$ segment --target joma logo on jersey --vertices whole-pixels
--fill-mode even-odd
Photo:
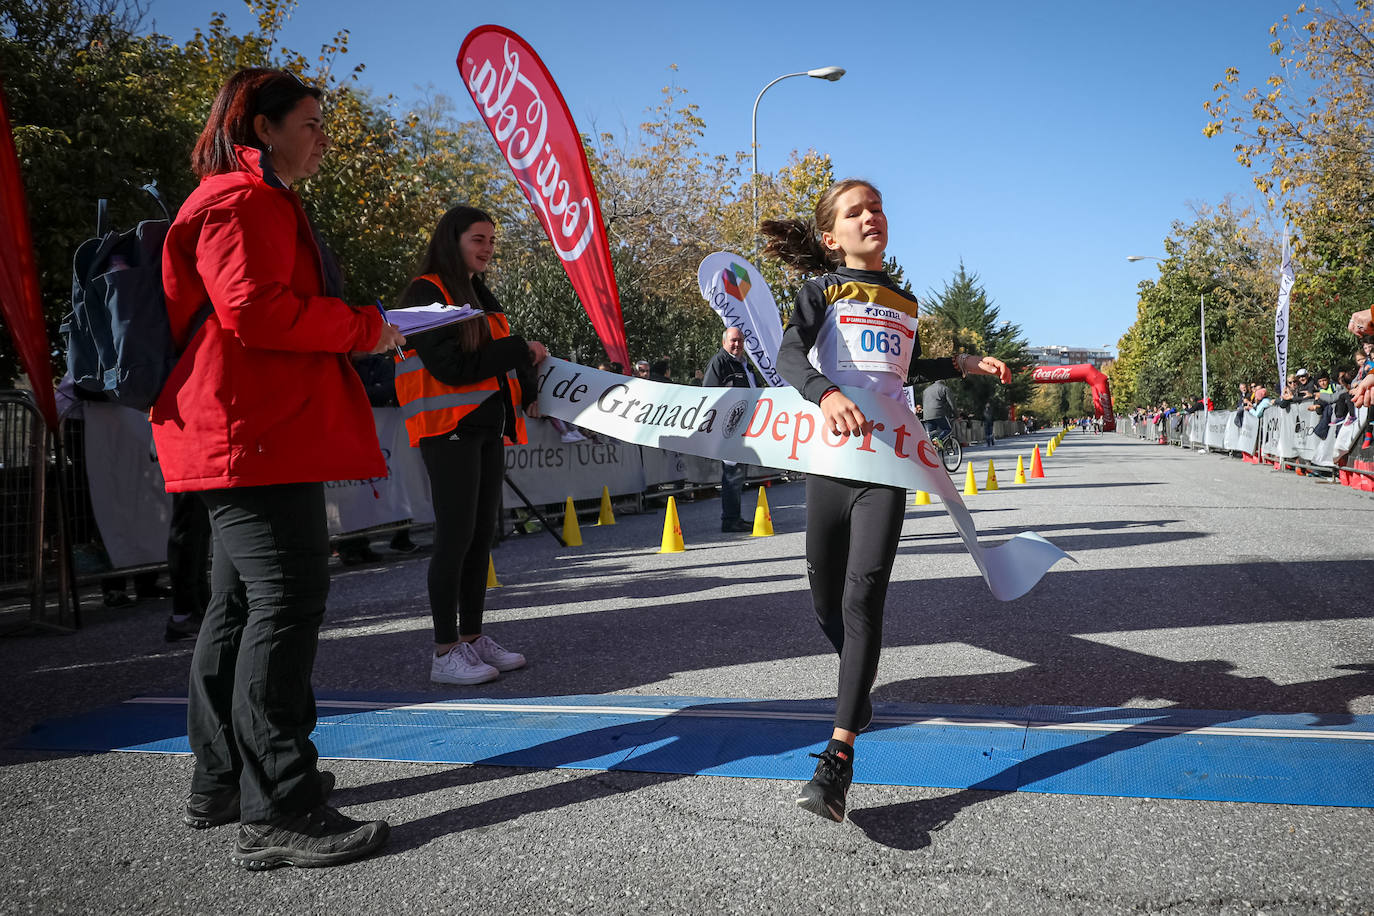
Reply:
[[[904,313],[888,309],[878,307],[866,306],[864,309],[864,315],[894,319],[900,319]]]

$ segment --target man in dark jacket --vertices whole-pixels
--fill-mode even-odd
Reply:
[[[741,329],[732,327],[726,329],[722,336],[722,350],[715,355],[706,368],[702,384],[706,387],[728,387],[751,388],[756,387],[753,376],[741,358],[744,351],[744,338]],[[753,531],[753,525],[741,519],[741,498],[747,470],[747,464],[725,461],[721,480],[721,502],[722,506],[721,527],[723,532],[738,532]]]
[[[922,393],[922,403],[921,418],[928,431],[943,436],[952,432],[952,421],[956,415],[956,409],[949,389],[943,380],[936,380],[927,386]]]

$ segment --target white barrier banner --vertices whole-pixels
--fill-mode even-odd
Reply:
[[[374,408],[372,412],[380,446],[387,463],[388,476],[364,480],[331,481],[324,483],[329,534],[336,535],[409,519],[421,524],[433,521],[428,477],[418,449],[410,447],[401,413],[395,408]]]
[[[730,388],[698,388],[658,383],[602,372],[550,357],[539,372],[539,405],[541,412],[625,441],[707,457],[924,490],[940,498],[995,598],[1009,601],[1029,591],[1054,563],[1068,555],[1037,534],[1023,533],[996,547],[986,548],[977,542],[973,521],[918,419],[906,409],[905,403],[858,389],[844,389],[872,423],[866,435],[855,438],[832,436],[818,408],[790,388],[761,390]]]
[[[1357,414],[1355,423],[1332,422],[1325,439],[1317,437],[1313,431],[1321,416],[1321,412],[1308,410],[1306,404],[1295,404],[1286,409],[1278,406],[1268,407],[1262,419],[1262,455],[1285,459],[1300,459],[1318,466],[1330,467],[1349,450],[1361,430],[1367,411],[1362,408]]]
[[[1339,425],[1339,429],[1333,424],[1336,457],[1343,457],[1350,451],[1358,445],[1361,436],[1369,420],[1370,409],[1366,407],[1359,407],[1353,416],[1349,416]]]
[[[507,479],[512,482],[535,504],[561,504],[570,496],[575,500],[599,498],[605,486],[612,495],[639,493],[645,489],[645,472],[639,448],[622,442],[589,437],[570,443],[561,441],[561,436],[551,423],[538,419],[526,419],[528,445],[506,446],[504,452]],[[504,495],[504,505],[508,508],[523,504],[507,486]]]
[[[1213,411],[1203,412],[1199,411],[1193,415],[1200,418],[1205,426],[1205,435],[1204,442],[1207,448],[1212,449],[1224,450],[1227,428],[1230,424],[1232,414]]]
[[[1318,412],[1308,410],[1305,405],[1295,406],[1289,410],[1290,423],[1286,425],[1291,432],[1292,449],[1296,456],[1309,462],[1315,460],[1317,443],[1320,441],[1312,432],[1320,416]]]
[[[1240,450],[1240,444],[1242,427],[1237,420],[1237,413],[1242,418],[1240,422],[1243,424],[1243,417],[1247,414],[1243,411],[1233,411],[1226,415],[1228,419],[1225,430],[1223,448],[1228,451],[1235,451]]]
[[[82,405],[84,421],[84,458],[91,502],[96,524],[112,566],[118,568],[163,563],[167,557],[167,539],[171,515],[171,498],[166,492],[162,473],[153,453],[151,427],[146,413],[110,403],[86,402]]]
[[[1231,420],[1231,425],[1226,428],[1226,448],[1232,452],[1244,452],[1254,455],[1254,445],[1260,434],[1260,418],[1247,411],[1241,415],[1241,426],[1236,425],[1234,416]]]
[[[1271,406],[1265,410],[1261,418],[1261,456],[1279,457],[1282,435],[1282,429],[1286,420],[1286,411],[1276,406]]]
[[[786,382],[777,374],[776,363],[782,336],[780,313],[770,290],[757,268],[741,256],[728,252],[717,252],[707,256],[699,266],[698,279],[701,294],[722,319],[726,326],[739,328],[744,336],[745,349],[769,385],[773,387],[786,387]]]
[[[688,479],[687,457],[678,452],[640,448],[645,488]]]
[[[1181,420],[1182,432],[1182,441],[1184,445],[1203,446],[1206,441],[1206,417],[1204,413],[1195,412],[1182,414],[1181,419],[1178,414],[1173,415],[1172,419]]]
[[[1314,465],[1321,467],[1330,467],[1334,466],[1337,432],[1337,426],[1332,423],[1325,438],[1312,437],[1312,456],[1311,460]]]

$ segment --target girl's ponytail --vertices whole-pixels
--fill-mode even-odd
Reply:
[[[843,251],[826,249],[820,241],[820,232],[831,232],[835,224],[837,203],[840,196],[854,187],[866,187],[881,200],[881,193],[868,180],[849,178],[832,184],[818,199],[812,220],[806,221],[795,218],[776,220],[766,220],[760,224],[760,230],[769,240],[764,249],[764,253],[803,273],[827,273],[844,263]]]
[[[760,225],[760,230],[769,240],[764,249],[764,253],[803,273],[824,273],[829,271],[838,263],[837,252],[827,251],[822,245],[813,222],[794,218],[774,220],[765,220]]]

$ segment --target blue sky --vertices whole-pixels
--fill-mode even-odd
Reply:
[[[832,155],[837,176],[866,176],[882,189],[890,221],[890,246],[919,294],[950,279],[961,261],[979,275],[990,297],[1034,345],[1113,346],[1135,317],[1137,282],[1156,273],[1152,263],[1128,264],[1125,254],[1159,255],[1173,219],[1192,219],[1191,203],[1217,203],[1229,194],[1256,201],[1248,172],[1234,162],[1229,135],[1205,139],[1203,104],[1228,65],[1240,68],[1243,87],[1261,83],[1277,62],[1267,51],[1269,26],[1297,6],[1297,0],[1063,0],[1059,2],[787,2],[509,2],[484,5],[435,0],[302,0],[282,38],[288,47],[312,53],[342,27],[351,30],[349,63],[366,62],[365,83],[408,104],[428,85],[454,97],[461,117],[475,115],[454,63],[459,43],[478,24],[497,23],[520,33],[545,60],[582,131],[636,126],[670,80],[685,88],[706,122],[705,148],[715,153],[749,149],[751,107],[763,86],[780,74],[833,65],[848,70],[838,83],[804,78],[783,80],[764,95],[758,116],[760,170],[778,169],[793,149],[813,148]],[[239,31],[252,24],[240,0],[151,0],[149,25],[181,42],[220,9]]]

